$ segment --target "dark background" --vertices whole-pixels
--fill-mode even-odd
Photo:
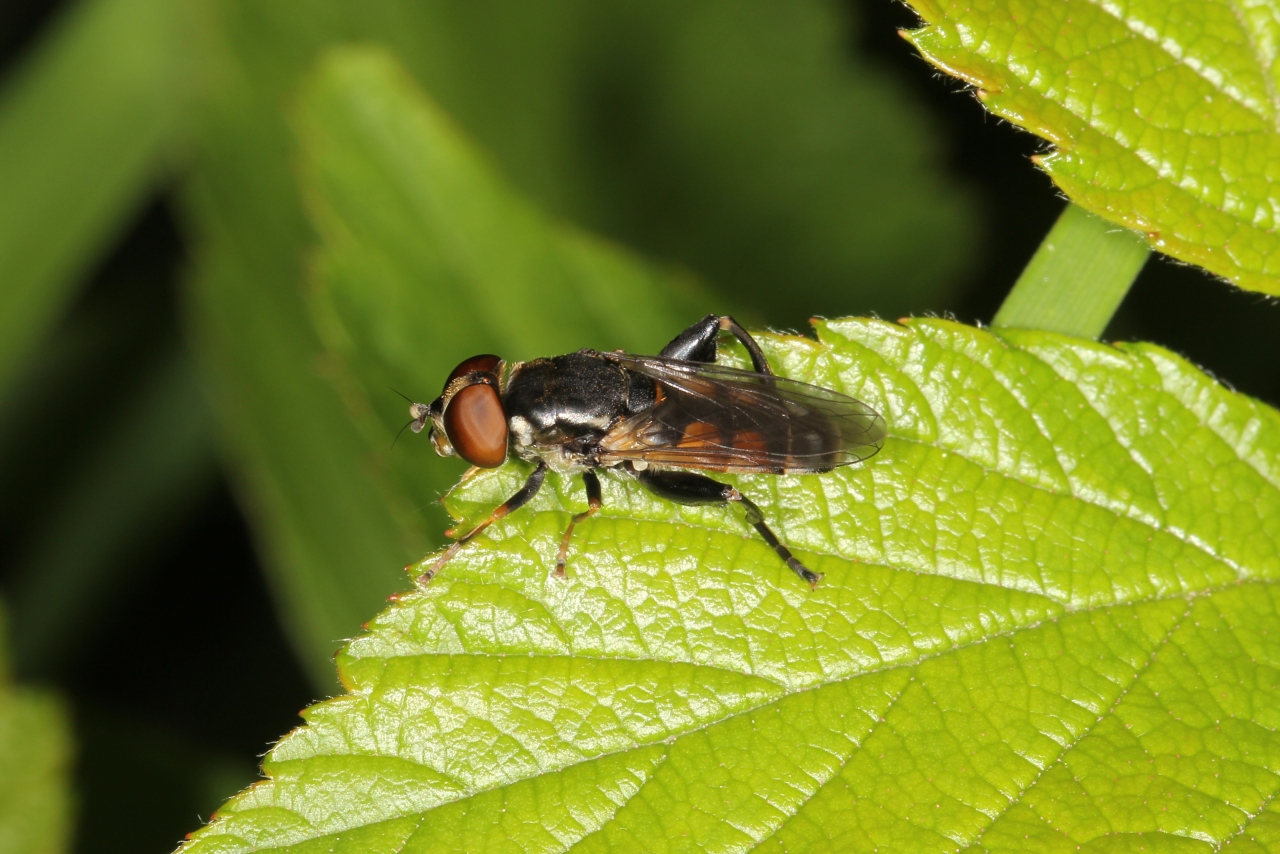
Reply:
[[[225,798],[254,778],[256,758],[277,738],[298,723],[297,712],[316,698],[276,619],[248,529],[222,474],[211,468],[191,502],[147,542],[135,545],[131,562],[54,662],[19,677],[55,686],[68,698],[76,719],[79,852],[166,852]],[[48,519],[63,486],[91,456],[97,423],[109,422],[114,408],[138,392],[156,361],[181,335],[179,301],[187,251],[171,198],[159,193],[93,274],[50,344],[60,355],[45,375],[23,385],[24,398],[5,418],[6,441],[0,451],[0,586],[27,542],[27,534]],[[957,82],[937,75],[895,31],[915,24],[913,12],[889,0],[846,0],[853,21],[846,48],[894,75],[931,113],[943,133],[946,165],[977,195],[981,222],[972,262],[936,311],[966,322],[987,322],[1065,203],[1028,158],[1045,147],[1039,140],[987,114]],[[1198,270],[1153,256],[1104,337],[1155,341],[1187,356],[1241,391],[1280,404],[1280,362],[1271,343],[1280,339],[1280,308],[1261,297],[1236,290]],[[62,3],[10,0],[0,7],[0,74],[46,29]],[[780,316],[780,308],[758,299],[751,307],[766,323]],[[144,628],[150,640],[122,656],[119,647]],[[65,415],[57,420],[20,414],[51,411]],[[86,340],[84,329],[109,329]]]

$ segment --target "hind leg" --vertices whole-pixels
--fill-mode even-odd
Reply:
[[[767,524],[759,508],[732,486],[720,483],[706,476],[690,472],[646,470],[635,472],[636,476],[645,487],[658,496],[682,504],[740,504],[745,508],[747,520],[790,569],[815,588],[822,577],[802,564],[777,537]]]
[[[674,338],[658,355],[665,358],[711,363],[716,360],[718,335],[722,332],[728,332],[734,335],[749,353],[756,373],[773,374],[761,349],[753,337],[730,316],[719,316],[712,314],[694,324]]]

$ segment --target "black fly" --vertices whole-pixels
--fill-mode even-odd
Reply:
[[[867,405],[837,392],[774,375],[756,341],[731,317],[710,315],[678,335],[657,357],[587,351],[507,365],[496,355],[479,355],[462,362],[449,376],[442,395],[430,404],[413,403],[411,428],[416,434],[430,424],[430,437],[439,455],[460,457],[478,468],[502,466],[510,453],[537,464],[523,487],[482,522],[455,541],[419,578],[425,584],[476,534],[526,503],[539,491],[548,470],[582,474],[589,508],[571,519],[560,545],[555,573],[562,576],[574,528],[601,507],[601,490],[596,468],[622,469],[659,497],[684,504],[742,504],[749,522],[792,570],[815,587],[821,576],[803,565],[768,527],[759,508],[735,488],[686,469],[727,472],[814,473],[865,460],[880,450],[886,435],[884,419]],[[731,332],[750,353],[754,372],[715,365],[719,333]]]

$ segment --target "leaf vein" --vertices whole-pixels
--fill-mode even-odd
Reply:
[[[628,745],[620,749],[607,751],[553,768],[543,768],[518,781],[489,787],[467,787],[455,797],[441,802],[427,809],[427,811],[524,781],[551,774],[557,774],[578,765],[667,742],[674,744],[687,735],[720,725],[739,717],[766,709],[787,698],[856,679],[920,665],[927,661],[987,643],[993,640],[1010,638],[1039,627],[1056,618],[1048,618],[1030,624],[954,646],[942,651],[925,655],[913,660],[870,669],[829,681],[789,691],[760,704],[747,707],[723,717],[703,722],[673,738],[668,735]],[[1094,613],[1114,608],[1125,608],[1162,601],[1177,599],[1187,599],[1188,607],[1163,640],[1154,649],[1152,655],[1137,675],[1138,679],[1150,664],[1155,654],[1168,640],[1190,611],[1195,599],[1225,589],[1229,586],[1239,586],[1247,584],[1272,585],[1280,582],[1273,579],[1253,578],[1234,581],[1227,585],[1220,585],[1186,594],[1164,597],[1151,597],[1131,602],[1089,606],[1078,609],[1067,609],[1068,613]],[[1107,715],[1103,714],[1074,741],[1065,747],[1055,762],[1048,765],[1019,795],[1020,799],[1051,766],[1058,764],[1069,749],[1074,746]],[[464,653],[469,656],[491,656],[529,658],[545,657],[549,658],[574,657],[570,655],[553,654],[530,656],[525,654]],[[886,717],[888,711],[907,689],[905,685],[879,715],[882,719],[863,739],[863,743]],[[397,815],[359,826],[371,826],[387,821],[398,820],[405,815]],[[1011,799],[1010,803],[992,819],[992,824],[1006,811],[1014,805],[1017,799]],[[1119,695],[1108,714],[1110,714],[1127,693],[1127,689]],[[970,846],[976,845],[982,837],[981,833]],[[328,834],[321,833],[309,838],[320,838]],[[272,809],[284,809],[295,812],[283,807],[273,805]],[[417,655],[430,656],[434,653],[421,653]],[[669,751],[664,755],[663,763],[669,755]],[[252,808],[243,812],[253,812]],[[415,760],[405,759],[407,763]],[[603,656],[600,660],[609,660]]]
[[[1245,40],[1258,66],[1265,90],[1271,106],[1273,130],[1280,131],[1280,94],[1269,71],[1271,66],[1263,56],[1262,49],[1237,0],[1226,0],[1226,4],[1239,24]]]
[[[658,763],[654,765],[643,783],[621,803],[617,804],[612,816],[593,831],[586,833],[570,847],[565,849],[566,854],[581,845],[585,840],[602,832],[617,819],[617,815],[630,803],[638,797],[650,784],[656,778],[662,767],[666,765],[671,755],[671,748],[676,742],[671,742],[667,747]],[[629,751],[617,751],[618,755]]]
[[[838,733],[849,741],[851,749],[841,757],[842,761],[826,779],[821,781],[811,794],[797,805],[795,809],[785,814],[783,820],[767,835],[756,842],[754,847],[760,847],[773,838],[798,816],[802,809],[816,798],[827,785],[840,776],[840,770],[845,762],[870,739],[882,724],[886,723],[890,712],[905,693],[912,683],[907,680],[880,712],[879,718],[863,737],[861,743],[855,742],[845,733]],[[833,682],[825,685],[837,684]]]
[[[1236,830],[1221,840],[1213,849],[1214,854],[1222,851],[1231,841],[1245,833],[1252,823],[1264,814],[1280,793],[1280,787],[1264,798],[1256,811],[1252,813],[1241,809],[1245,816],[1244,820]]]
[[[1161,386],[1165,393],[1181,406],[1204,427],[1216,436],[1235,453],[1240,460],[1251,469],[1276,493],[1280,496],[1280,482],[1271,474],[1265,471],[1247,454],[1242,453],[1237,447],[1237,442],[1224,433],[1214,422],[1213,417],[1203,416],[1197,412],[1193,405],[1185,399],[1176,386],[1170,384],[1167,369],[1157,362],[1152,353],[1140,350],[1136,353],[1157,372],[1161,379]]]
[[[1199,539],[1183,532],[1178,528],[1161,526],[1136,510],[1132,515],[1119,512],[1114,508],[1073,491],[1069,493],[1061,492],[1024,480],[1011,473],[989,468],[983,463],[960,452],[949,449],[939,449],[946,453],[951,453],[977,467],[985,474],[1013,481],[1027,487],[1056,497],[1071,499],[1101,510],[1119,519],[1133,521],[1157,533],[1167,534],[1201,552],[1215,561],[1233,570],[1241,580],[1254,576],[1245,572],[1243,567],[1233,560],[1217,553],[1211,546]],[[1003,589],[1011,589],[1002,584],[970,579],[955,579]],[[1061,602],[1048,593],[1012,588],[1033,595],[1038,595],[1055,602]],[[898,441],[917,442],[912,439],[898,439]],[[1133,602],[1145,601],[1141,599],[1126,600]]]
[[[1243,574],[1244,568],[1234,561],[1221,554],[1198,538],[1188,536],[1175,527],[1163,527],[1133,508],[1134,513],[1122,515],[1113,508],[1073,491],[1071,496],[1089,505],[1097,507],[1120,518],[1128,518],[1138,522],[1159,533],[1167,533],[1201,551],[1209,557],[1223,564],[1239,574]],[[1134,448],[1122,439],[1112,422],[1083,391],[1078,385],[1062,374],[1054,364],[1032,350],[1020,347],[1019,349],[1047,366],[1054,374],[1081,391],[1081,397],[1108,427],[1116,443],[1128,453],[1135,464],[1151,478],[1154,490],[1154,474],[1136,453]],[[1185,409],[1185,404],[1173,397]],[[1037,488],[1031,484],[1026,485]]]
[[[1188,600],[1186,609],[1172,624],[1161,640],[1154,645],[1146,661],[1134,674],[1129,684],[1123,687],[1109,709],[1082,730],[1080,734],[1063,746],[1054,761],[1046,764],[1016,796],[1009,799],[1004,807],[995,814],[987,825],[966,848],[972,849],[979,845],[986,833],[1016,804],[1022,802],[1028,792],[1035,787],[1050,770],[1061,765],[1070,751],[1084,740],[1107,717],[1113,715],[1123,700],[1154,663],[1160,650],[1169,642],[1193,609],[1195,601],[1193,597]]]
[[[1160,35],[1153,26],[1135,18],[1127,17],[1123,11],[1107,0],[1087,0],[1088,3],[1118,21],[1130,32],[1151,44],[1155,45],[1178,64],[1188,69],[1198,77],[1206,82],[1214,89],[1265,121],[1273,121],[1263,109],[1222,80],[1215,80],[1200,63],[1188,58],[1181,45],[1169,37]]]

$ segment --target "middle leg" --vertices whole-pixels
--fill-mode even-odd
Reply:
[[[555,567],[554,574],[559,577],[564,577],[568,550],[576,525],[595,514],[601,508],[601,485],[597,475],[589,470],[583,472],[583,481],[586,489],[588,502],[588,509],[575,515],[571,520],[562,538]]]
[[[801,563],[777,537],[767,524],[759,508],[732,486],[721,483],[703,475],[685,471],[664,471],[649,469],[638,471],[633,470],[642,484],[657,496],[682,504],[724,504],[737,503],[743,505],[747,520],[790,569],[815,588],[822,577]]]

